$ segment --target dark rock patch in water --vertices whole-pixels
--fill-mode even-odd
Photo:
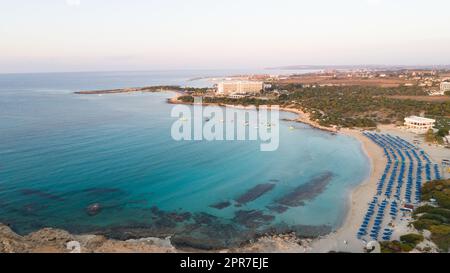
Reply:
[[[236,229],[233,225],[229,224],[218,224],[211,227],[206,226],[202,226],[196,229],[189,232],[178,233],[174,235],[171,239],[171,243],[176,247],[181,248],[191,248],[207,250],[214,250],[227,248],[231,246],[238,246],[242,241],[247,240],[251,237],[244,231]]]
[[[290,228],[298,235],[296,236],[307,238],[313,238],[321,236],[326,235],[332,232],[332,227],[327,225],[311,226],[313,225],[295,225]]]
[[[192,218],[192,214],[189,212],[168,212],[161,210],[158,207],[154,206],[150,208],[150,210],[153,215],[152,219],[154,220],[154,225],[159,228],[163,227],[164,228],[175,228],[177,225],[177,223],[181,223],[187,221],[188,221]]]
[[[211,225],[219,220],[219,218],[213,215],[207,213],[201,212],[199,213],[195,213],[193,217],[193,221],[194,220],[196,224],[201,225]]]
[[[99,203],[95,203],[90,205],[86,208],[86,213],[90,216],[94,216],[100,213],[102,209],[102,207]]]
[[[22,208],[21,212],[25,215],[34,215],[34,216],[41,210],[48,208],[48,206],[37,203],[28,203],[30,204],[25,204]]]
[[[20,189],[21,194],[28,196],[37,196],[41,198],[57,201],[61,201],[59,202],[66,200],[56,195],[39,190],[31,189],[22,189],[21,191]]]
[[[267,215],[262,212],[263,211],[255,210],[240,210],[235,213],[234,221],[248,228],[257,228],[268,224],[274,220],[276,218],[272,215]]]
[[[193,248],[209,250],[225,248],[231,246],[236,246],[245,240],[247,240],[251,237],[245,228],[243,229],[234,224],[229,221],[204,213],[196,213],[193,218],[197,220],[196,223],[184,226],[183,230],[175,234],[171,239],[172,244],[177,247],[188,248]],[[254,234],[252,230],[250,234]]]
[[[290,208],[282,205],[273,204],[275,205],[271,205],[267,206],[268,209],[274,212],[281,213],[283,213],[289,209]]]
[[[264,183],[266,184],[261,184],[257,185],[249,190],[238,198],[235,201],[241,204],[245,204],[247,203],[255,200],[264,194],[272,190],[275,186],[275,184],[271,183]]]
[[[182,222],[190,220],[192,215],[191,214],[190,212],[186,212],[182,213],[170,212],[172,213],[168,213],[167,216],[168,217],[172,220],[179,223],[180,222]]]
[[[212,250],[226,247],[226,245],[222,240],[214,238],[209,238],[207,239],[195,236],[185,235],[181,235],[175,234],[171,239],[171,241],[172,245],[178,248],[190,248],[206,250]]]
[[[307,183],[296,188],[292,191],[286,195],[276,201],[277,203],[285,206],[294,207],[303,206],[305,203],[305,201],[310,201],[323,192],[331,181],[334,175],[330,172],[326,172],[314,178]]]
[[[230,206],[232,204],[228,201],[223,201],[225,202],[219,202],[215,204],[211,205],[210,206],[210,207],[221,210]]]
[[[148,225],[144,224],[130,224],[128,225],[120,226],[116,226],[95,231],[94,234],[99,235],[103,235],[109,238],[120,240],[141,239],[141,238],[154,237],[164,238],[172,235],[177,231],[172,228],[157,227],[153,225],[149,224]]]

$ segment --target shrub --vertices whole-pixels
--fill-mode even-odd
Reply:
[[[443,251],[445,252],[449,251],[450,247],[450,226],[448,225],[435,225],[430,227],[430,230],[432,234],[431,237],[432,241]]]
[[[440,249],[442,251],[446,252],[450,250],[450,225],[448,224],[450,221],[450,180],[440,180],[427,183],[422,187],[422,197],[425,202],[431,198],[435,198],[439,206],[440,207],[435,207],[427,205],[422,207],[417,208],[414,212],[414,217],[417,219],[412,223],[415,228],[419,230],[428,229],[431,233],[431,239]],[[401,237],[402,242],[407,244],[412,243],[416,243],[420,238],[416,236],[410,236],[414,234],[409,234]]]
[[[400,241],[403,243],[411,245],[413,247],[414,247],[418,244],[424,240],[424,238],[422,235],[418,234],[408,234],[400,237]]]
[[[420,207],[416,208],[413,214],[415,216],[419,215],[417,214],[427,213],[425,212],[429,212],[435,207],[428,205],[427,205]]]
[[[421,219],[417,220],[412,223],[415,228],[419,230],[421,230],[425,229],[429,230],[431,226],[435,225],[439,225],[440,223],[439,221],[428,219]]]
[[[194,97],[192,96],[181,96],[177,98],[179,99],[177,100],[183,101],[181,102],[193,103],[194,101]]]
[[[448,209],[450,209],[450,179],[448,180],[439,180],[430,182],[425,184],[422,188],[422,200],[426,201],[432,198],[436,199],[439,206]]]
[[[449,222],[450,218],[450,210],[448,209],[440,208],[436,207],[438,208],[433,207],[432,209],[427,212],[435,215],[439,215],[445,218],[447,223]]]
[[[409,244],[407,244],[397,241],[385,241],[380,243],[382,253],[396,253],[409,252],[415,248]]]
[[[423,215],[418,219],[423,220],[427,219],[436,221],[440,223],[446,223],[448,219],[443,216],[436,214],[426,213]]]

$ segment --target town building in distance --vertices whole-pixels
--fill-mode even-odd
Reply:
[[[229,81],[223,81],[218,83],[217,86],[217,94],[220,95],[243,94],[260,94],[264,87],[264,83],[261,81],[251,81],[231,80]]]
[[[440,86],[440,89],[442,93],[444,93],[448,91],[450,91],[450,82],[442,82]]]
[[[422,117],[415,116],[405,117],[405,125],[406,129],[418,134],[423,134],[427,132],[428,130],[433,129],[436,120]]]

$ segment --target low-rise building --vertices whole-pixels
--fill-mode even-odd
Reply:
[[[440,88],[441,92],[446,93],[444,92],[450,91],[450,82],[442,82],[440,86]]]
[[[428,130],[433,129],[436,120],[422,117],[415,116],[412,116],[405,118],[405,122],[404,124],[407,129],[411,131],[419,134],[423,134],[427,132]]]

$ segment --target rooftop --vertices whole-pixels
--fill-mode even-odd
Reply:
[[[404,119],[408,121],[421,122],[434,122],[437,120],[422,117],[416,116],[411,116]]]

